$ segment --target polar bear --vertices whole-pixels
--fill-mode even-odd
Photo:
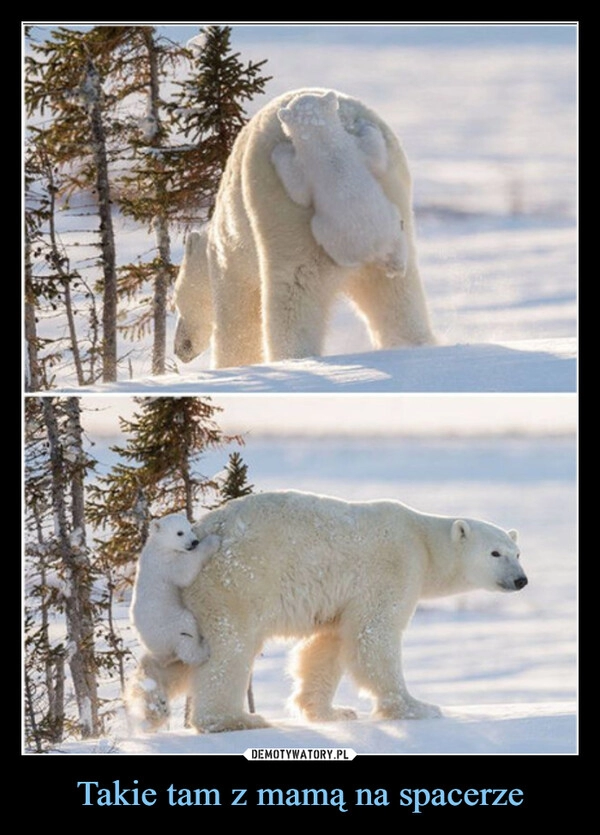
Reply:
[[[249,494],[207,514],[195,527],[198,536],[217,535],[223,540],[219,551],[196,580],[184,592],[184,603],[195,615],[211,647],[211,657],[203,666],[182,670],[166,668],[158,683],[165,702],[184,686],[193,699],[193,724],[200,733],[266,727],[264,718],[244,711],[244,698],[254,660],[266,640],[277,637],[301,638],[295,654],[293,702],[307,720],[315,722],[355,718],[354,710],[333,705],[334,694],[344,672],[373,698],[373,717],[380,719],[407,719],[439,716],[440,709],[411,697],[404,681],[401,660],[401,636],[421,598],[449,595],[475,589],[510,592],[522,589],[528,581],[520,564],[516,533],[484,521],[426,514],[396,501],[350,502],[308,493],[286,491]]]
[[[149,534],[139,559],[130,609],[130,618],[145,649],[159,665],[166,665],[178,660],[190,665],[202,664],[210,655],[208,645],[199,632],[197,622],[192,613],[182,605],[181,590],[195,579],[200,569],[216,552],[220,544],[220,538],[211,534],[199,540],[185,514],[175,513],[151,521]]]
[[[222,177],[212,218],[202,230],[189,236],[175,287],[175,303],[178,313],[174,349],[179,359],[188,362],[212,345],[215,368],[321,355],[330,312],[337,295],[347,295],[366,322],[374,349],[435,343],[417,261],[410,172],[404,151],[389,126],[374,112],[354,97],[322,89],[306,89],[287,92],[262,108],[239,133]]]

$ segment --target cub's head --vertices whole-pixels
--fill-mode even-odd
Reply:
[[[167,549],[171,551],[189,551],[196,548],[199,542],[186,516],[180,513],[174,513],[154,520],[150,523],[149,542],[162,549]]]
[[[287,135],[293,137],[298,129],[316,126],[323,126],[335,119],[339,105],[338,99],[334,91],[329,91],[322,94],[307,93],[298,95],[291,99],[286,106],[278,109],[278,117]]]
[[[520,551],[517,542],[517,532],[513,530],[506,531],[492,524],[476,520],[466,520],[458,519],[453,522],[451,530],[452,541],[459,554],[465,581],[473,587],[494,591],[511,592],[521,590],[528,581],[519,561]]]

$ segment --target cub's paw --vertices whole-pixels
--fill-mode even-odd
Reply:
[[[210,649],[208,643],[204,641],[197,642],[191,639],[188,641],[182,641],[178,647],[177,656],[182,662],[190,666],[199,666],[206,662],[210,657]]]

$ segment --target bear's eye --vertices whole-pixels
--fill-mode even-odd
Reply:
[[[177,534],[177,536],[181,536],[180,537],[184,535],[184,532],[182,531],[178,531]]]
[[[500,552],[495,550],[491,552],[491,556],[496,558],[501,556]]]

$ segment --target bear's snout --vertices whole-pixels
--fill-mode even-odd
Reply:
[[[189,551],[193,550],[198,546],[199,542],[199,539],[195,539],[191,541],[187,547],[188,552]]]
[[[525,574],[522,574],[514,578],[507,578],[498,580],[496,586],[498,588],[505,592],[509,592],[518,591],[525,587],[528,583],[528,580]]]

